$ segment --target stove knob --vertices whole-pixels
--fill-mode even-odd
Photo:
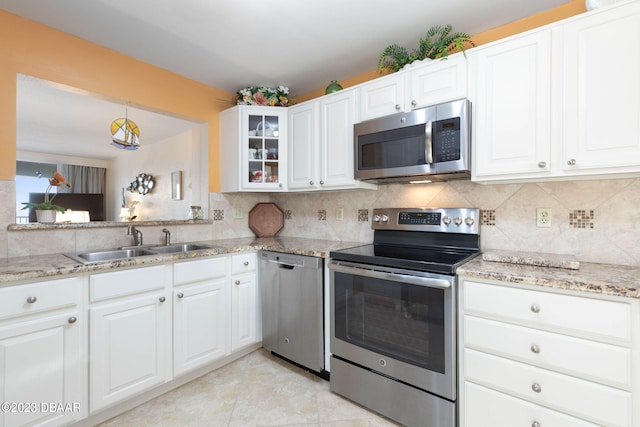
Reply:
[[[374,219],[373,217],[374,222],[379,223],[381,218],[380,215],[374,215]]]
[[[443,217],[442,221],[445,225],[449,225],[451,222],[451,218],[447,216]]]
[[[474,219],[471,217],[467,217],[465,220],[465,224],[468,226],[472,226],[474,223]]]
[[[462,224],[463,220],[459,217],[455,217],[454,219],[454,223],[459,226],[460,225]]]
[[[388,223],[389,219],[388,215],[382,215],[381,220],[382,222],[387,223]]]

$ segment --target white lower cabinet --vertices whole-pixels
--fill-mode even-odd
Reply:
[[[232,271],[231,280],[231,351],[235,351],[246,346],[260,341],[261,329],[259,322],[260,316],[258,310],[258,285],[256,271],[256,252],[231,256]]]
[[[228,256],[183,262],[174,264],[173,317],[174,358],[173,363],[175,377],[221,358],[228,354],[227,340],[229,327],[229,287],[226,279],[227,273]]]
[[[96,274],[90,277],[89,377],[90,391],[90,412],[101,409],[165,382],[171,379],[171,300],[169,286],[171,282],[171,265],[154,266]]]
[[[0,399],[3,405],[0,414],[0,426],[7,427],[28,425],[33,426],[56,426],[69,424],[86,417],[86,376],[84,372],[85,341],[84,337],[86,321],[82,309],[81,290],[83,279],[76,277],[14,286],[0,289]]]
[[[462,426],[512,426],[523,425],[535,427],[604,425],[609,426],[640,426],[638,395],[640,390],[639,331],[637,325],[640,312],[637,300],[611,297],[595,297],[585,293],[557,291],[461,277],[459,353],[460,357],[460,417]]]

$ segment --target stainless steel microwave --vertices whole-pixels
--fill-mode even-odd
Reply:
[[[441,181],[470,178],[471,103],[466,98],[407,112],[400,113],[354,124],[354,132],[355,166],[354,171],[356,179],[379,183],[422,181]]]

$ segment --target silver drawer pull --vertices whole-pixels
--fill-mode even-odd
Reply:
[[[538,354],[540,353],[540,347],[538,345],[534,344],[532,344],[530,348],[533,353]]]
[[[180,299],[184,297],[184,294],[181,292],[177,294],[177,297]]]
[[[159,298],[159,302],[162,303],[164,303],[166,300],[167,299],[163,296]]]
[[[576,165],[576,159],[572,159],[574,158],[567,160],[567,165],[572,166]]]
[[[531,427],[541,427],[541,424],[537,421],[533,421],[531,425]]]
[[[71,316],[73,317],[69,317],[68,322],[69,324],[73,324],[76,323],[77,319],[78,318]]]
[[[27,298],[26,302],[30,304],[32,304],[36,302],[37,301],[37,297],[33,296],[31,296]]]
[[[248,260],[247,262],[246,260],[243,264],[245,265],[243,266],[248,266],[249,264]]]
[[[546,166],[546,162],[542,161],[541,160],[538,164],[538,167],[541,168],[545,168]]]
[[[235,285],[240,285],[241,281],[240,280],[236,280],[235,283]]]
[[[539,393],[542,391],[541,385],[537,383],[533,383],[531,387],[534,392]]]
[[[539,313],[540,311],[540,306],[536,304],[532,304],[530,308],[533,313]]]

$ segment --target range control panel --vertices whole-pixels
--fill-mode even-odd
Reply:
[[[373,210],[372,229],[377,230],[385,229],[392,230],[427,231],[472,234],[478,234],[478,227],[479,209],[473,208],[377,208]]]

